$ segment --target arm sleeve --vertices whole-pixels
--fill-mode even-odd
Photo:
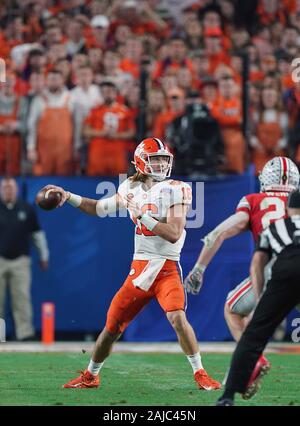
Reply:
[[[129,179],[127,179],[121,183],[119,187],[117,193],[122,197],[120,198],[124,199],[126,195],[127,195],[129,191],[129,187],[130,183]]]
[[[40,97],[36,97],[32,102],[28,118],[27,128],[28,132],[27,141],[27,149],[35,149],[36,147],[37,129],[38,121],[43,109],[43,102],[41,98]]]
[[[170,203],[169,207],[171,207],[178,204],[182,204],[190,206],[192,202],[192,190],[191,186],[186,183],[178,181],[172,181],[174,182],[170,184],[170,188],[173,188],[170,192]]]
[[[236,208],[236,212],[240,212],[241,211],[247,213],[249,215],[250,215],[251,209],[251,205],[250,201],[247,196],[244,196],[239,202]]]
[[[49,252],[48,245],[46,237],[45,232],[41,230],[37,231],[36,231],[31,234],[32,241],[34,245],[38,252],[40,260],[44,261],[48,261],[49,259]]]
[[[28,108],[28,101],[26,97],[24,96],[23,95],[20,99],[18,107],[17,115],[17,119],[19,124],[17,129],[23,137],[26,133],[26,127]]]
[[[47,261],[49,258],[49,253],[48,246],[46,238],[45,233],[40,227],[38,220],[37,215],[33,207],[32,209],[31,207],[30,218],[31,238],[34,245],[38,252],[39,256],[40,259],[43,260]]]
[[[85,118],[83,113],[78,104],[74,102],[73,111],[74,134],[73,138],[74,140],[74,151],[76,152],[82,145],[82,134],[83,126]]]

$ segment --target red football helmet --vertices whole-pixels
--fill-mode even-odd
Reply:
[[[135,166],[136,170],[144,175],[149,176],[158,181],[162,181],[171,175],[172,166],[173,162],[173,155],[168,148],[160,139],[156,138],[146,138],[138,145],[135,151],[134,156],[134,161],[132,162]]]

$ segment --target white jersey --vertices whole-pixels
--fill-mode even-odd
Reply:
[[[135,201],[146,215],[147,214],[160,222],[166,222],[168,209],[173,206],[179,204],[191,205],[192,199],[192,191],[189,185],[181,181],[168,180],[156,183],[151,189],[145,190],[143,182],[132,182],[129,178],[120,185],[118,192],[123,199],[127,195]],[[136,219],[131,217],[136,224],[135,237],[135,245],[134,260],[170,259],[169,260],[179,261],[182,248],[184,244],[186,235],[186,231],[184,230],[179,240],[173,244],[158,236],[149,230]]]

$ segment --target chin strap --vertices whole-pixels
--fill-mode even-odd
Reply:
[[[165,176],[157,177],[159,176],[148,175],[151,177],[156,181],[161,182],[166,179],[166,174]]]

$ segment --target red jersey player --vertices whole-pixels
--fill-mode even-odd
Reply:
[[[121,208],[127,208],[133,221],[136,225],[134,257],[130,272],[125,282],[114,297],[108,310],[106,325],[97,340],[88,368],[78,377],[65,384],[64,388],[90,388],[99,386],[99,372],[110,353],[114,343],[121,335],[129,324],[150,300],[156,299],[164,311],[176,333],[180,344],[189,361],[194,372],[194,377],[198,387],[206,390],[219,389],[222,385],[208,376],[202,365],[198,344],[194,332],[185,315],[185,295],[181,275],[179,261],[186,234],[185,228],[186,218],[192,199],[192,192],[190,186],[183,182],[169,179],[172,168],[173,156],[163,142],[157,138],[147,138],[139,144],[135,151],[134,162],[136,173],[121,184],[116,195],[107,199],[95,200],[79,196],[52,185],[45,187],[62,193],[61,205],[66,201],[83,212],[95,215],[115,212]]]
[[[295,164],[289,159],[285,157],[275,157],[266,163],[260,176],[261,192],[244,196],[237,205],[236,213],[221,223],[204,238],[204,246],[194,267],[185,280],[184,284],[188,292],[198,294],[202,285],[204,271],[224,241],[245,231],[250,230],[255,241],[264,228],[274,221],[286,215],[285,205],[289,192],[297,188],[299,184],[299,173]],[[249,276],[228,294],[225,305],[224,313],[227,324],[235,340],[239,340],[249,320],[249,315],[255,307],[259,295],[254,293]],[[261,365],[266,373],[270,366],[269,362],[261,355],[257,372]],[[265,282],[269,281],[267,275],[270,271],[270,267],[265,270]],[[243,397],[250,398],[255,393],[249,394]]]

